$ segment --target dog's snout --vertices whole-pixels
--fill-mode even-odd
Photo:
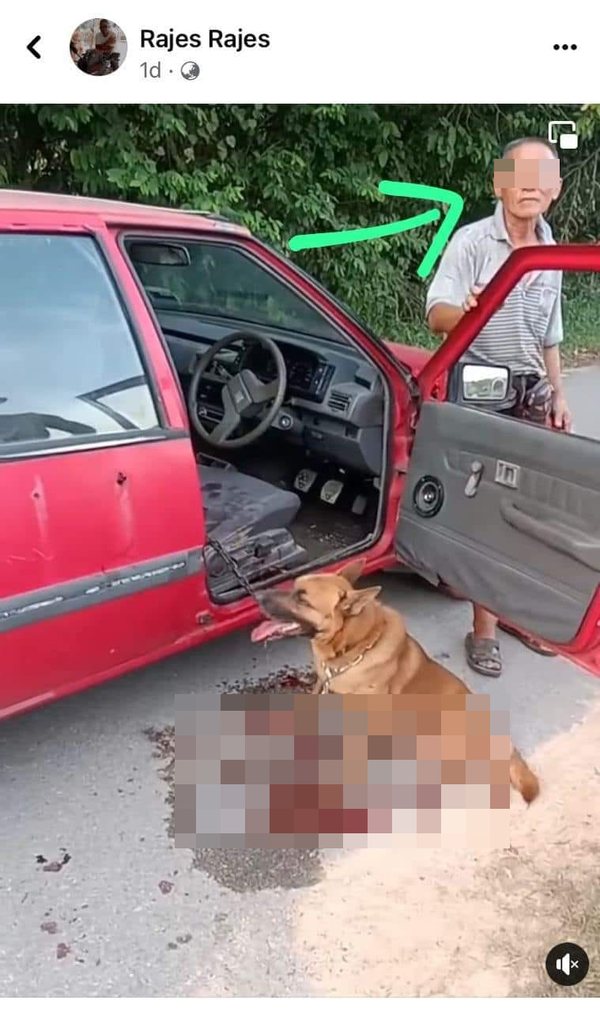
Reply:
[[[255,595],[261,608],[265,613],[271,615],[280,603],[280,597],[281,595],[276,592],[270,591],[266,591]]]
[[[268,612],[269,603],[271,596],[272,596],[270,592],[264,592],[260,593],[256,593],[255,597],[259,605],[264,612]]]
[[[268,617],[275,618],[286,618],[290,615],[289,595],[282,592],[272,591],[268,591],[256,595],[261,608]]]

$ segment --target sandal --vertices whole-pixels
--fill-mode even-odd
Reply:
[[[470,668],[479,674],[490,677],[499,677],[502,672],[502,662],[500,652],[500,646],[497,640],[493,639],[475,637],[473,633],[469,633],[465,638],[466,659]]]
[[[542,656],[549,657],[557,657],[556,653],[550,649],[543,646],[533,638],[510,627],[499,621],[498,628],[519,640],[525,647]]]

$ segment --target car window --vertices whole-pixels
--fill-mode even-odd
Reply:
[[[190,258],[188,266],[132,262],[153,304],[158,308],[203,315],[222,317],[241,323],[275,327],[331,340],[340,340],[340,335],[321,312],[296,293],[264,267],[240,250],[232,246],[197,242],[186,244]],[[132,255],[133,240],[127,245]]]
[[[53,443],[68,440],[74,436],[131,432],[157,427],[159,423],[152,394],[128,322],[99,249],[91,237],[81,236],[0,234],[0,445],[40,439]]]

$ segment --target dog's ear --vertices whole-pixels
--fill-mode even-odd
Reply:
[[[360,577],[364,568],[366,560],[362,559],[354,560],[348,563],[339,570],[336,575],[343,577],[345,579],[353,586]]]
[[[371,587],[358,591],[349,592],[346,598],[342,600],[341,608],[346,615],[357,615],[361,613],[367,604],[375,600],[381,592],[381,586]]]

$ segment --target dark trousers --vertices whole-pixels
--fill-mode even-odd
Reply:
[[[547,426],[551,424],[551,413],[553,389],[547,377],[541,377],[536,374],[526,374],[511,377],[515,398],[514,405],[500,413],[538,424]]]

